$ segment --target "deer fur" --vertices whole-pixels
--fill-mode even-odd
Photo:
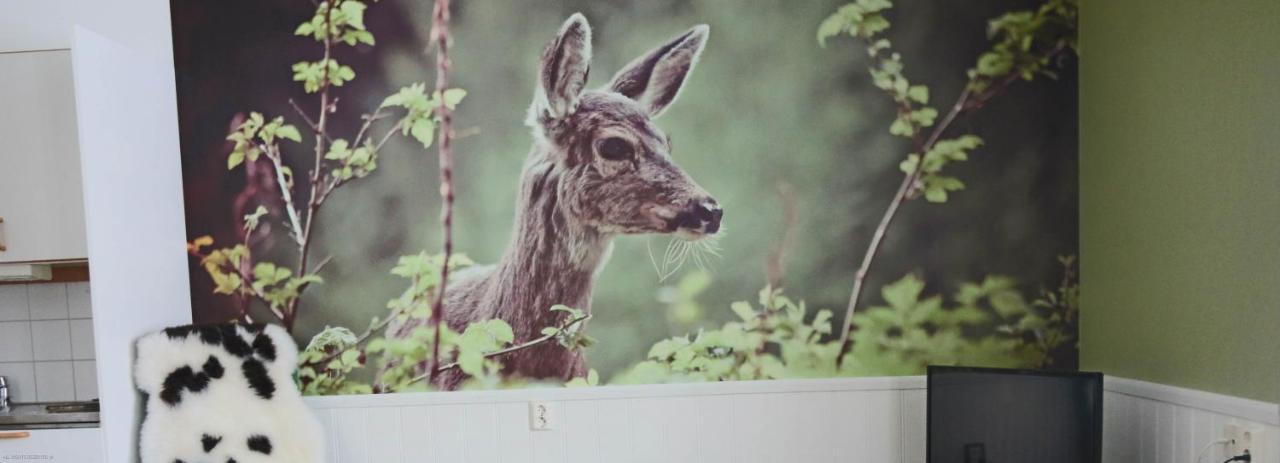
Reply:
[[[591,30],[583,15],[573,14],[541,54],[534,100],[527,115],[534,141],[523,168],[517,200],[515,230],[499,263],[465,269],[452,278],[446,290],[444,319],[452,329],[461,330],[474,321],[501,318],[513,327],[516,344],[537,338],[543,328],[564,324],[566,314],[548,309],[560,303],[589,312],[595,278],[608,260],[614,238],[623,234],[665,233],[695,240],[718,232],[721,211],[714,199],[675,164],[670,155],[671,141],[652,122],[674,101],[704,47],[710,29],[701,24],[630,62],[603,89],[585,90],[591,62]],[[531,379],[564,380],[586,374],[583,354],[550,341],[537,346],[499,357],[504,375]],[[441,375],[439,386],[452,390],[465,377],[455,369]],[[420,320],[389,328],[389,335],[402,338],[424,322]]]

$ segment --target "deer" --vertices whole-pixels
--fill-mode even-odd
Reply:
[[[538,338],[542,329],[565,324],[567,314],[548,310],[554,305],[565,305],[590,313],[593,287],[611,253],[614,239],[621,235],[666,234],[693,241],[715,235],[719,231],[723,212],[718,202],[673,161],[671,139],[653,123],[675,101],[707,42],[710,27],[699,24],[631,61],[602,88],[586,89],[592,56],[591,29],[585,17],[578,12],[569,17],[541,53],[533,99],[525,119],[534,139],[521,173],[511,241],[496,264],[467,267],[450,279],[445,293],[443,321],[452,329],[461,331],[472,322],[500,318],[512,327],[516,342]],[[503,376],[535,380],[567,380],[587,374],[585,358],[580,349],[569,349],[555,342],[546,342],[498,357]],[[439,373],[436,386],[445,390],[456,389],[466,376],[455,368]],[[387,328],[390,338],[403,338],[426,321],[412,320]],[[419,364],[419,374],[429,367]]]

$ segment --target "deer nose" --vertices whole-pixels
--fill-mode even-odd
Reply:
[[[689,229],[709,234],[714,234],[719,230],[721,219],[723,215],[723,210],[715,200],[710,198],[703,198],[691,202],[687,210],[677,217],[677,225],[681,228]]]

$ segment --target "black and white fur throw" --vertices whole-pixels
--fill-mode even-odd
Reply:
[[[146,413],[140,435],[141,463],[317,463],[324,460],[321,428],[313,414],[303,402],[292,378],[297,359],[297,348],[289,335],[279,326],[223,324],[174,327],[142,337],[137,344],[136,385],[146,395]]]

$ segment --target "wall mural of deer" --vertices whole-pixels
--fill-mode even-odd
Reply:
[[[548,310],[559,303],[590,312],[594,280],[609,258],[615,236],[626,234],[671,234],[687,240],[699,240],[719,233],[722,210],[718,202],[673,161],[671,140],[653,123],[679,95],[706,43],[710,28],[700,24],[630,62],[601,89],[586,90],[592,55],[591,27],[581,14],[573,14],[542,52],[533,101],[526,120],[535,139],[523,169],[516,207],[515,227],[509,245],[498,264],[470,267],[453,278],[445,295],[446,323],[457,331],[478,320],[499,319],[511,324],[517,340],[536,338],[543,327],[562,325],[565,314]],[[535,379],[566,379],[586,374],[584,355],[553,342],[501,357],[504,375]],[[424,320],[414,320],[387,328],[389,337],[405,337]],[[455,368],[440,377],[439,387],[454,389],[464,377]]]

